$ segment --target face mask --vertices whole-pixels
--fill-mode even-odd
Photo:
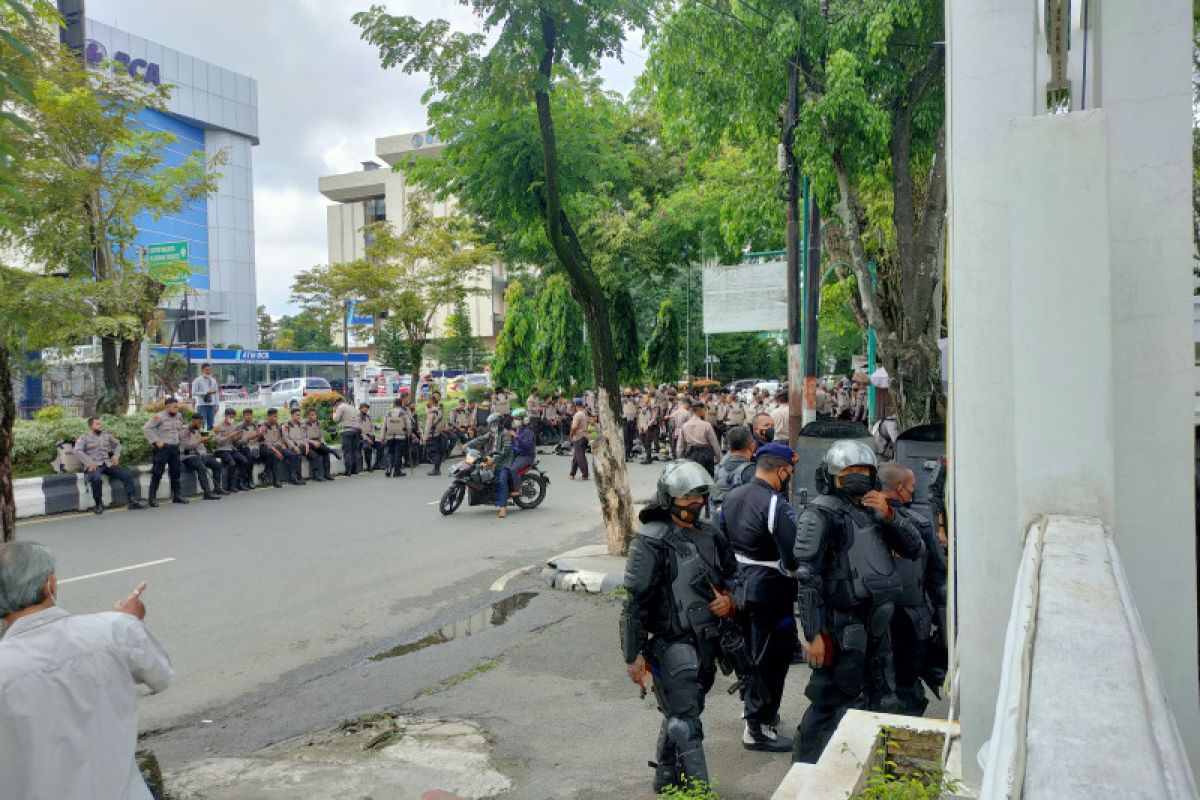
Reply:
[[[671,512],[673,516],[686,523],[691,524],[696,522],[700,517],[701,510],[704,508],[703,504],[691,506],[683,506],[676,503],[672,503]]]
[[[775,437],[775,430],[772,426],[763,430],[760,440],[765,443],[770,443],[774,441]]]
[[[785,497],[790,496],[790,488],[792,477],[792,475],[784,471],[781,476],[777,476],[780,481],[780,487],[778,492]]]
[[[839,488],[840,493],[848,497],[859,498],[871,491],[875,488],[872,476],[856,473],[853,474],[847,475],[840,479],[841,485]]]

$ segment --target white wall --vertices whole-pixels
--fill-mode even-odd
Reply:
[[[1025,527],[1036,514],[1088,511],[1111,524],[1176,720],[1193,760],[1200,756],[1200,718],[1197,708],[1194,530],[1192,498],[1192,318],[1190,246],[1190,20],[1184,0],[1159,0],[1153,4],[1103,3],[1090,41],[1092,93],[1103,112],[1088,118],[1030,119],[1044,111],[1044,76],[1039,76],[1038,4],[1022,0],[947,2],[950,236],[951,454],[957,557],[964,763],[970,780],[979,776],[973,755],[990,733],[999,676],[1000,652]]]

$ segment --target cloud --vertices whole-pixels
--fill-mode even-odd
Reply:
[[[261,144],[253,151],[258,301],[276,315],[295,312],[288,299],[292,274],[327,259],[325,199],[317,193],[318,176],[357,170],[361,161],[375,159],[374,139],[420,129],[426,126],[426,112],[419,99],[428,85],[425,77],[380,68],[376,51],[359,38],[359,29],[350,23],[350,15],[369,6],[372,0],[174,0],[150,4],[142,0],[88,0],[88,16],[172,48],[255,78],[258,84]],[[443,15],[456,29],[480,32],[480,20],[465,6],[449,0],[404,0],[385,3],[392,13],[412,15],[422,19]],[[624,64],[607,61],[603,72],[610,87],[627,93],[644,60],[638,53],[629,53]]]

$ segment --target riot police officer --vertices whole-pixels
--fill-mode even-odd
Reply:
[[[818,495],[798,515],[795,550],[798,603],[807,659],[813,671],[805,692],[811,704],[798,726],[792,759],[815,764],[846,709],[870,707],[886,711],[901,711],[895,692],[888,630],[902,586],[891,552],[914,559],[921,551],[921,533],[909,518],[895,512],[879,489],[876,454],[859,440],[839,440],[828,449],[817,472]]]
[[[699,519],[713,482],[704,468],[692,461],[679,460],[669,463],[658,480],[655,499],[638,514],[643,526],[630,544],[624,581],[628,594],[620,624],[623,653],[631,680],[644,689],[650,679],[664,717],[658,741],[654,791],[659,792],[686,779],[708,781],[701,720],[706,695],[714,682],[718,652],[715,631],[721,619],[732,618],[737,609],[732,596],[736,587],[737,563],[727,541],[716,527]]]
[[[793,449],[782,443],[772,443],[759,448],[755,456],[755,475],[750,481],[731,490],[724,498],[721,513],[721,526],[728,537],[739,567],[743,621],[751,651],[769,695],[764,703],[758,696],[745,696],[743,745],[746,749],[789,753],[793,747],[792,739],[778,734],[778,710],[796,642],[793,607],[796,590],[794,553],[796,532],[795,516],[787,500],[797,457]]]

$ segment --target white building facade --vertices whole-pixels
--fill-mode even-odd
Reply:
[[[365,161],[360,171],[320,177],[317,190],[334,203],[327,208],[328,263],[340,263],[364,257],[367,245],[363,228],[370,223],[388,221],[400,233],[405,229],[408,204],[419,188],[409,182],[404,171],[391,168],[413,157],[438,157],[444,146],[430,131],[422,131],[376,139],[375,149],[377,158],[384,163]],[[472,282],[480,292],[469,295],[466,301],[474,335],[491,349],[503,324],[503,295],[506,284],[504,265],[497,260],[490,270],[476,276]],[[434,337],[441,336],[453,308],[439,309],[433,325]],[[434,216],[444,216],[454,212],[454,201],[429,201]]]
[[[258,93],[256,80],[91,19],[86,22],[85,56],[94,66],[112,60],[146,82],[173,87],[165,114],[149,110],[138,116],[144,126],[172,132],[179,141],[165,152],[165,163],[172,164],[199,150],[209,158],[225,153],[216,192],[190,204],[177,215],[139,219],[139,246],[180,241],[187,242],[192,275],[188,285],[188,321],[177,332],[177,339],[253,348],[258,344],[253,205],[253,147],[258,144]],[[183,318],[178,298],[166,310],[166,339]],[[211,336],[206,336],[206,320],[211,323]]]

